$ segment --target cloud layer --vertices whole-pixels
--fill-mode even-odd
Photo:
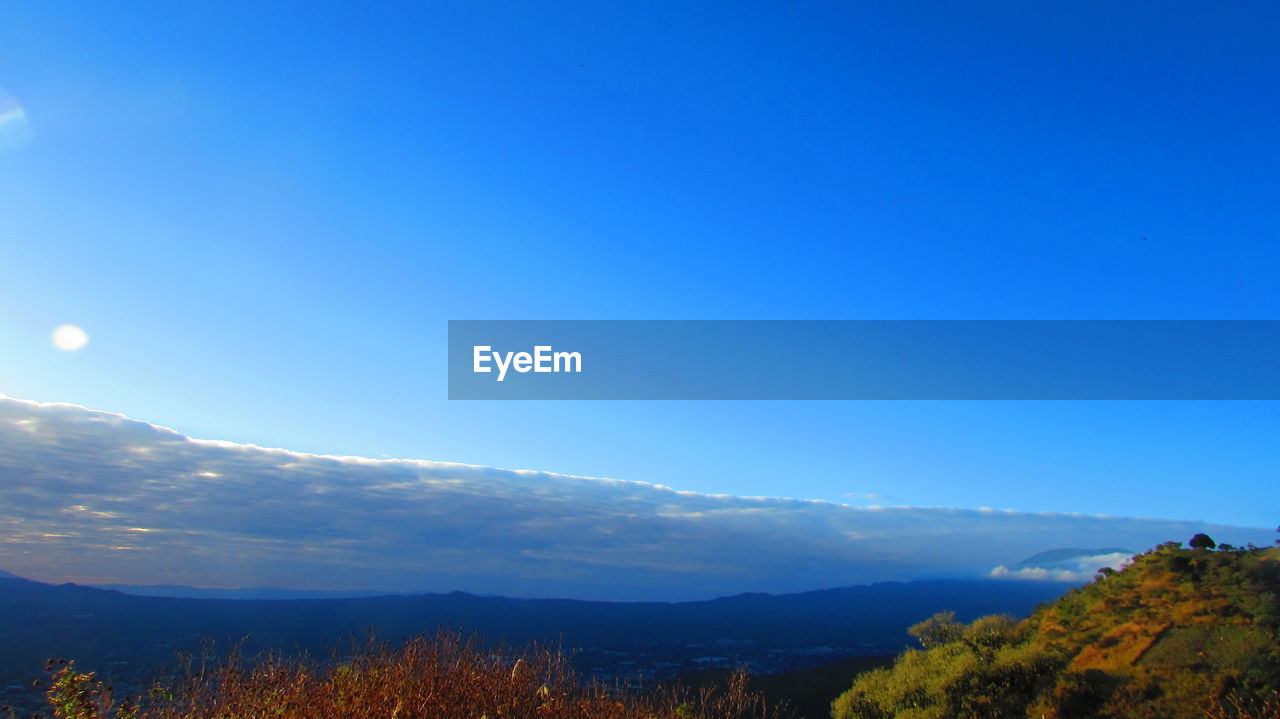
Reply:
[[[1102,567],[1118,570],[1134,556],[1126,552],[1110,552],[1110,553],[1081,556],[1058,562],[1038,563],[1027,566],[1025,562],[1012,568],[1005,565],[998,565],[989,572],[991,578],[1038,581],[1051,581],[1081,583],[1090,580]]]
[[[644,483],[416,460],[383,460],[315,455],[186,437],[170,429],[73,405],[36,403],[0,397],[0,568],[47,581],[346,590],[437,591],[461,590],[515,595],[621,599],[684,599],[750,591],[794,591],[888,580],[949,576],[979,577],[1036,551],[1085,544],[1142,548],[1202,531],[1232,543],[1270,542],[1269,532],[1180,521],[917,507],[854,507],[826,502],[697,494]]]

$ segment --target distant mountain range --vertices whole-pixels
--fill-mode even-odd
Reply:
[[[46,639],[73,629],[71,619],[94,619],[83,623],[83,637],[119,635],[173,642],[181,636],[239,637],[248,634],[260,639],[302,644],[377,627],[387,636],[430,631],[438,627],[464,627],[494,639],[563,638],[567,644],[616,647],[729,639],[774,645],[900,640],[903,627],[943,607],[963,616],[1002,610],[1019,614],[1063,593],[1065,586],[1053,583],[946,580],[885,583],[781,595],[747,594],[695,602],[608,602],[561,599],[520,599],[453,593],[336,598],[242,599],[138,596],[114,590],[67,584],[57,586],[11,577],[0,581],[0,632],[34,634],[41,623],[51,622]],[[192,590],[215,591],[237,596],[288,590]]]
[[[706,601],[617,603],[558,599],[514,599],[461,593],[343,598],[238,599],[150,597],[70,584],[54,586],[6,575],[0,582],[0,689],[16,690],[38,677],[47,657],[71,658],[86,670],[95,670],[126,688],[147,680],[161,664],[172,664],[178,651],[197,652],[206,638],[223,647],[240,641],[249,654],[269,649],[325,656],[345,638],[359,638],[372,631],[388,641],[445,628],[478,634],[486,640],[521,645],[531,640],[555,644],[573,653],[580,671],[601,678],[662,678],[694,669],[747,665],[757,674],[796,670],[863,655],[891,653],[907,645],[906,627],[940,610],[953,610],[963,619],[1000,611],[1021,616],[1066,590],[1062,583],[948,580],[876,584],[783,595],[745,594]],[[0,696],[0,703],[13,703],[15,698]]]
[[[117,591],[134,596],[207,599],[270,600],[337,599],[388,596],[405,596],[411,593],[367,590],[340,591],[308,590],[297,590],[267,587],[241,588],[205,588],[180,585],[154,585],[102,584],[90,586],[100,589]],[[6,573],[0,573],[1,578]]]
[[[1045,566],[1084,558],[1120,554],[1133,555],[1133,550],[1118,548],[1084,549],[1062,548],[1041,552],[1021,561],[1016,566]]]

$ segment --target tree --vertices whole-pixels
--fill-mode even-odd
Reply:
[[[1193,549],[1214,549],[1217,545],[1209,535],[1202,533],[1198,533],[1192,537],[1189,544]]]
[[[951,611],[937,613],[928,619],[911,626],[908,630],[908,634],[918,639],[923,647],[927,649],[937,647],[960,639],[964,629],[964,625],[955,621],[955,612]]]

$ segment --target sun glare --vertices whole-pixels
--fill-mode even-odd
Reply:
[[[87,333],[79,327],[72,325],[61,325],[52,332],[52,340],[55,347],[60,350],[69,352],[78,350],[85,346],[89,340]]]
[[[25,110],[14,97],[0,89],[0,150],[20,147],[30,141],[32,135],[30,121]]]

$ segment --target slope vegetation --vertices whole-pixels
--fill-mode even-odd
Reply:
[[[911,628],[923,647],[900,654],[892,667],[864,673],[833,704],[834,719],[965,717],[1279,717],[1276,692],[1280,684],[1280,549],[1184,549],[1170,542],[1137,557],[1122,571],[1103,570],[1090,585],[1075,589],[1021,621],[1003,615],[983,617],[969,624],[957,623],[951,614],[940,614]]]

